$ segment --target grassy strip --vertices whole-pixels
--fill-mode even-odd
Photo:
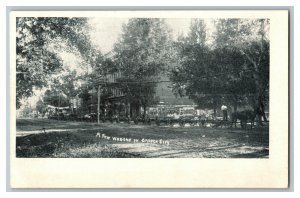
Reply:
[[[17,137],[16,157],[27,157],[36,158],[40,157],[67,158],[87,158],[91,157],[108,158],[122,158],[143,157],[142,155],[133,153],[128,153],[117,150],[110,145],[105,142],[95,138],[94,133],[87,133],[83,134],[78,132],[56,132],[58,133],[53,133],[35,134],[27,136],[21,137]]]
[[[67,149],[66,148],[62,148],[55,150],[53,157],[64,158],[127,158],[142,157],[140,154],[128,153],[117,150],[112,147],[113,146],[107,145],[96,144],[92,144],[90,145],[84,146],[80,148],[73,148],[71,147]]]

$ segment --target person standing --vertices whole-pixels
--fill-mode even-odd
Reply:
[[[222,104],[221,109],[223,113],[223,121],[227,121],[228,120],[227,107],[228,106],[223,105]]]

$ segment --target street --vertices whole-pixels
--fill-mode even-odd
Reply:
[[[181,127],[164,126],[118,123],[114,123],[106,122],[99,125],[95,123],[60,121],[44,119],[17,119],[17,157],[119,157],[158,158],[266,158],[269,154],[269,135],[268,130],[257,130],[259,129],[247,130],[225,128]],[[41,129],[44,128],[45,132]]]

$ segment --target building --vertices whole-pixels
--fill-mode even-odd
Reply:
[[[148,109],[144,109],[141,104],[131,101],[135,99],[133,95],[129,96],[124,93],[124,88],[126,88],[126,85],[133,85],[125,83],[136,83],[134,82],[122,82],[122,73],[118,71],[118,67],[114,65],[112,52],[105,55],[107,59],[103,62],[107,62],[109,66],[107,68],[106,74],[99,83],[101,87],[100,102],[100,115],[107,117],[119,116],[130,117],[135,117],[145,115]],[[155,95],[156,103],[150,107],[161,106],[194,106],[194,104],[191,100],[186,97],[176,97],[172,91],[171,84],[166,74],[161,74],[160,79],[157,84],[155,91]],[[97,112],[97,107],[98,101],[94,98],[98,98],[97,92],[91,92],[91,106],[92,112]]]

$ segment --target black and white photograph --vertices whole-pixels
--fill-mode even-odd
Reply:
[[[18,17],[16,21],[16,133],[16,157],[93,158],[269,158],[269,74],[270,64],[269,35],[270,21],[266,18],[184,18],[125,18],[69,17]]]
[[[203,171],[195,167],[201,163],[208,168],[209,159],[229,160],[216,163],[210,167],[221,166],[230,175],[228,163],[234,163],[234,168],[239,161],[248,165],[230,169],[237,176],[245,168],[245,174],[258,173],[273,164],[280,159],[282,163],[275,164],[283,170],[277,174],[278,178],[286,178],[287,136],[287,72],[287,28],[285,19],[277,20],[276,12],[234,12],[176,12],[119,12],[90,12],[77,14],[56,12],[16,12],[11,23],[11,44],[15,66],[11,71],[11,90],[13,98],[11,109],[14,109],[11,119],[12,155],[16,161],[36,164],[38,159],[57,160],[79,159],[81,164],[91,162],[86,158],[104,160],[124,159],[124,168],[137,161],[127,158],[162,158],[166,159],[175,158],[182,163],[196,162],[190,170]],[[252,186],[285,186],[286,179],[268,181],[257,178],[249,181],[244,180],[239,184],[243,187]],[[208,187],[221,185],[217,182],[211,186],[213,178],[207,180]],[[277,169],[271,169],[264,175],[275,175]],[[14,178],[24,168],[18,162],[19,171],[15,171]],[[141,161],[140,165],[146,167],[148,161]],[[110,167],[106,164],[102,165],[112,170],[115,164]],[[286,16],[284,12],[279,12],[278,16]],[[130,168],[136,170],[137,164]],[[280,61],[273,61],[280,56]],[[156,163],[154,169],[160,167]],[[166,164],[174,162],[170,160]]]

